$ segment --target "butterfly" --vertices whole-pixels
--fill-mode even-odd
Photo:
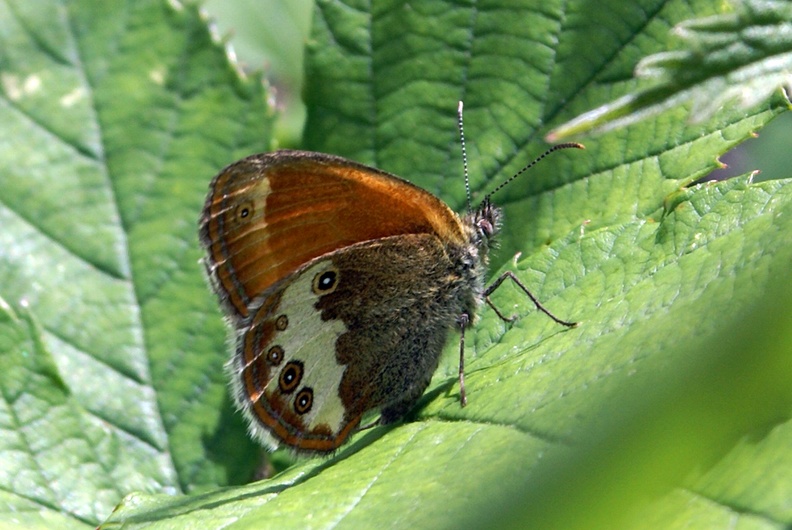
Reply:
[[[493,307],[500,318],[510,321],[490,302],[489,295],[508,278],[524,291],[539,309],[564,326],[574,326],[547,311],[512,272],[506,272],[487,287],[485,283],[490,246],[501,225],[502,214],[487,195],[480,205],[460,217],[436,196],[396,176],[334,155],[292,150],[281,150],[248,157],[226,167],[212,181],[200,220],[199,237],[206,254],[203,261],[210,280],[234,333],[235,351],[228,366],[236,402],[249,421],[251,434],[269,448],[285,445],[305,454],[334,452],[358,428],[365,413],[378,409],[380,424],[394,423],[411,410],[428,387],[451,329],[460,331],[459,399],[464,407],[464,334],[484,302]],[[581,144],[558,144],[512,178],[551,152]]]

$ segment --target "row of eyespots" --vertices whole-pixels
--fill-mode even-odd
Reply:
[[[312,290],[315,295],[326,295],[332,293],[336,288],[338,284],[339,272],[337,268],[333,267],[318,274],[314,277],[312,284]],[[309,387],[303,387],[297,394],[295,398],[294,405],[295,411],[299,414],[304,414],[311,410],[313,399],[313,390]],[[299,372],[297,375],[297,379],[293,386],[296,387],[302,377],[302,363],[299,363]],[[281,374],[281,381],[283,381],[283,375],[286,370],[291,368],[288,363]],[[278,323],[276,319],[276,328]],[[283,384],[281,388],[283,391]]]
[[[299,385],[303,376],[303,363],[299,361],[291,361],[284,366],[280,374],[278,383],[280,391],[284,394],[291,394]],[[309,387],[303,387],[296,395],[294,401],[294,408],[297,413],[303,415],[311,410],[313,399],[313,390]],[[282,355],[283,349],[277,346],[270,349],[269,357],[271,357],[275,348],[278,355]]]
[[[273,345],[267,352],[267,361],[270,366],[277,366],[283,361],[285,354],[284,349],[279,345]],[[287,314],[280,314],[275,320],[275,328],[279,331],[283,331],[287,329],[289,322]]]
[[[291,361],[281,370],[278,383],[282,394],[290,394],[299,386],[303,375],[303,363],[299,361]],[[334,267],[317,274],[313,279],[312,288],[314,294],[321,295],[333,293],[338,284],[339,273],[337,269]],[[302,415],[310,411],[313,403],[313,390],[309,387],[303,387],[296,395],[294,401],[294,408],[297,413]],[[285,359],[285,351],[281,345],[272,345],[267,352],[267,361],[270,366],[278,366]],[[279,332],[287,329],[289,323],[287,314],[282,314],[275,318],[275,327]],[[242,217],[247,217],[247,210]]]

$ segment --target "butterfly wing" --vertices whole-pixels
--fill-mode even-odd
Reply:
[[[247,317],[253,299],[312,259],[359,242],[404,234],[434,234],[446,241],[464,243],[465,234],[459,219],[444,203],[429,193],[395,176],[337,157],[316,153],[283,150],[274,153],[254,155],[227,167],[213,180],[200,222],[200,239],[207,252],[205,264],[211,280],[229,316],[235,321]]]
[[[232,375],[238,402],[253,424],[251,431],[271,447],[281,441],[298,450],[328,452],[340,446],[359,423],[364,412],[378,407],[389,422],[413,406],[426,388],[436,367],[450,327],[454,325],[469,295],[470,283],[465,281],[443,241],[431,234],[406,234],[353,245],[317,258],[280,282],[253,303],[249,318],[241,325]]]

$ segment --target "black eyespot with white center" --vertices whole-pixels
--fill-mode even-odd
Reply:
[[[284,351],[282,347],[278,345],[274,345],[267,352],[267,360],[270,366],[277,366],[283,361],[284,357]]]
[[[330,294],[335,290],[339,282],[340,275],[338,269],[331,266],[332,267],[316,274],[313,279],[312,286],[312,292],[318,296]]]
[[[294,403],[294,407],[296,412],[301,415],[309,412],[312,406],[313,400],[313,391],[310,387],[305,387],[296,395]]]
[[[290,393],[295,390],[300,383],[303,376],[303,364],[299,361],[288,362],[280,373],[279,382],[279,387],[282,393]]]
[[[275,326],[277,330],[282,331],[286,330],[288,326],[288,319],[287,315],[284,314],[277,317],[275,322]]]
[[[252,218],[254,213],[254,204],[250,201],[246,201],[239,204],[236,208],[234,213],[236,221],[239,223],[245,223],[249,222]]]

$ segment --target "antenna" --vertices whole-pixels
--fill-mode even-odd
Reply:
[[[468,212],[472,212],[471,197],[471,192],[470,188],[468,166],[464,133],[463,124],[463,103],[460,99],[458,103],[458,126],[460,135],[464,172],[464,177],[467,200]]]
[[[553,146],[499,185],[485,196],[485,202],[493,195],[515,179],[520,175],[528,170],[550,154],[556,151],[572,148],[585,149],[585,145],[575,142],[567,142],[569,143],[564,143]]]
[[[486,202],[492,195],[500,190],[520,175],[528,170],[550,154],[556,151],[570,148],[585,149],[585,145],[574,142],[568,142],[553,146],[499,185],[486,195],[483,202]],[[458,103],[457,115],[463,161],[464,174],[466,194],[467,198],[468,212],[472,211],[471,196],[466,148],[463,124],[463,103],[460,99]]]

